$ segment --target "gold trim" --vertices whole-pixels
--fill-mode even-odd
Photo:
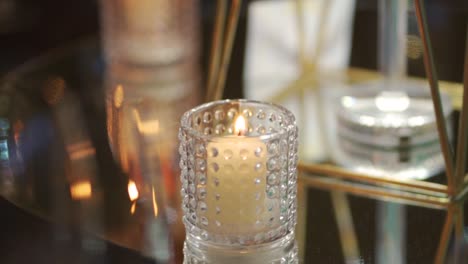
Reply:
[[[372,186],[356,182],[349,182],[324,176],[313,176],[311,175],[300,179],[305,183],[311,186],[322,189],[334,191],[340,191],[355,195],[361,196],[369,198],[406,204],[436,209],[447,209],[451,202],[448,197],[442,197],[424,194],[408,192],[406,191],[392,190],[384,187]]]
[[[331,165],[323,165],[305,164],[301,163],[297,166],[299,170],[313,174],[320,175],[325,175],[330,177],[343,179],[346,180],[354,180],[398,189],[436,196],[448,196],[448,191],[446,185],[417,180],[401,180],[374,176],[365,174],[361,174],[344,169]]]
[[[446,253],[448,246],[450,234],[453,226],[453,210],[448,210],[443,228],[440,240],[439,239],[439,244],[437,249],[434,263],[437,264],[443,264],[445,259]]]

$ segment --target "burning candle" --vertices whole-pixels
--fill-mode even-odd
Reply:
[[[244,100],[227,100],[205,104],[189,111],[182,117],[180,133],[181,173],[184,220],[187,232],[187,240],[209,241],[221,245],[250,245],[270,242],[293,233],[296,217],[296,201],[297,129],[294,118],[289,111],[276,105]]]
[[[241,233],[246,234],[264,229],[263,221],[269,221],[263,218],[266,184],[265,172],[266,156],[266,144],[257,138],[250,138],[245,136],[246,130],[246,122],[243,116],[239,115],[234,123],[234,135],[217,138],[207,145],[207,163],[208,167],[206,187],[201,187],[201,193],[207,193],[205,204],[201,204],[206,212],[206,216],[202,216],[201,221],[209,231],[218,234]],[[212,219],[211,224],[207,219]]]

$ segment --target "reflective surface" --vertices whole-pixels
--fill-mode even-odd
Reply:
[[[27,64],[6,77],[2,85],[2,98],[5,103],[2,111],[2,159],[1,192],[8,199],[54,221],[71,224],[91,234],[95,234],[119,245],[133,249],[164,263],[181,261],[175,252],[181,252],[184,235],[181,222],[178,176],[177,131],[181,114],[196,104],[198,96],[198,75],[195,68],[180,64],[165,69],[164,74],[148,69],[144,71],[109,67],[105,68],[94,43],[88,42],[77,48],[54,52]]]
[[[106,253],[112,250],[108,243],[133,250],[139,255],[148,256],[149,261],[180,263],[184,236],[181,221],[178,180],[178,155],[173,146],[177,144],[177,131],[181,113],[197,104],[199,75],[186,68],[174,69],[163,74],[134,72],[106,68],[100,58],[98,45],[91,41],[58,51],[34,60],[14,71],[3,79],[0,89],[0,115],[2,119],[0,133],[0,181],[1,195],[22,208],[52,223],[62,223],[54,232],[59,240],[67,238],[68,226],[77,229],[80,234],[80,251],[99,252],[106,259]],[[355,233],[356,256],[362,263],[375,263],[377,238],[376,201],[349,196],[352,230],[346,224],[346,210],[333,210],[333,205],[343,205],[340,199],[330,198],[329,192],[310,189],[299,179],[297,236],[302,263],[343,263],[347,255],[341,252],[347,245],[340,243],[340,231]],[[426,263],[432,261],[443,224],[443,212],[406,205],[407,213],[406,259],[408,263]],[[305,104],[300,96],[293,96],[299,105]],[[438,183],[442,177],[436,176],[430,180]],[[297,120],[308,120],[302,116]]]
[[[411,179],[424,180],[443,170],[444,162],[438,137],[433,105],[430,95],[423,84],[415,82],[393,81],[394,85],[398,85],[403,91],[382,90],[385,84],[382,80],[352,87],[348,94],[334,99],[339,104],[335,109],[334,124],[336,131],[330,141],[332,157],[335,163],[358,172],[383,177],[391,177],[395,179]],[[448,95],[443,94],[444,116],[451,135],[452,124],[451,120],[452,108]]]

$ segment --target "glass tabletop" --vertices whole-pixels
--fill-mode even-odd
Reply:
[[[83,233],[82,250],[107,251],[102,243],[107,242],[133,250],[159,263],[180,263],[182,258],[182,246],[185,236],[181,220],[177,131],[181,114],[199,103],[202,93],[199,70],[182,64],[155,69],[107,68],[101,56],[98,41],[86,40],[37,58],[12,71],[3,78],[0,88],[0,194],[15,205],[55,224],[66,224]],[[443,224],[445,214],[441,211],[380,201],[316,189],[299,179],[297,238],[301,263],[341,263],[353,261],[357,263],[432,263]],[[296,104],[303,104],[304,97],[299,95]],[[432,179],[437,182],[442,176],[437,176]],[[309,175],[301,174],[303,179]]]

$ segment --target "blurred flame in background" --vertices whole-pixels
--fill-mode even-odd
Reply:
[[[111,67],[106,71],[107,117],[107,128],[111,149],[115,159],[127,177],[127,193],[131,203],[128,213],[132,217],[128,220],[132,225],[137,224],[141,234],[137,237],[133,234],[126,234],[133,237],[133,241],[127,241],[131,247],[143,250],[146,255],[152,256],[161,262],[177,263],[181,262],[182,247],[185,236],[182,220],[179,174],[178,131],[180,118],[183,113],[198,104],[198,88],[199,76],[196,65],[191,64],[178,64],[160,68],[141,68]],[[167,260],[168,255],[171,260]]]
[[[139,193],[136,185],[134,181],[133,180],[129,180],[128,184],[128,188],[127,188],[129,196],[129,197],[132,202],[138,199],[139,195]]]
[[[89,199],[92,195],[92,188],[91,184],[89,180],[83,180],[85,181],[76,182],[70,185],[70,192],[72,199],[76,200],[80,200]]]
[[[124,99],[124,94],[122,85],[118,84],[116,88],[114,94],[114,105],[116,108],[120,108]]]
[[[157,217],[158,215],[158,207],[157,203],[156,198],[154,187],[152,187],[152,198],[153,208],[154,216]]]

